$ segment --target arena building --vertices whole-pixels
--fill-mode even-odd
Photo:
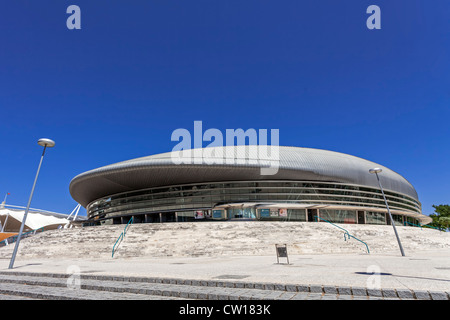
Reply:
[[[426,224],[431,223],[431,218],[421,213],[421,207],[416,190],[404,177],[386,167],[361,158],[341,153],[317,149],[293,147],[279,147],[276,174],[262,175],[260,169],[271,165],[258,155],[258,146],[228,146],[192,150],[194,157],[181,163],[174,161],[182,151],[176,151],[129,160],[88,171],[77,176],[70,182],[70,193],[75,200],[87,209],[88,225],[127,223],[132,216],[135,223],[172,222],[218,220],[325,221],[337,223],[370,224],[390,224],[385,203],[375,175],[369,173],[369,169],[377,167],[383,169],[379,176],[395,223],[399,225]],[[234,154],[235,162],[216,161],[225,154]]]

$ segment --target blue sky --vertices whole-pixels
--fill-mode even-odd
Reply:
[[[68,214],[76,205],[69,192],[69,181],[79,173],[116,162],[171,150],[177,144],[169,139],[176,128],[193,129],[194,121],[201,120],[205,129],[280,129],[280,145],[318,148],[347,153],[385,165],[406,177],[417,189],[425,215],[433,212],[432,204],[450,204],[450,173],[448,169],[450,154],[450,4],[448,0],[418,1],[351,0],[333,1],[268,0],[116,1],[107,0],[39,1],[14,0],[2,3],[0,13],[0,135],[4,143],[0,153],[0,197],[10,191],[7,203],[26,206],[41,152],[36,142],[41,137],[53,138],[57,144],[46,155],[31,206]],[[370,30],[366,28],[367,7],[373,3],[381,8],[381,30]],[[75,4],[81,8],[81,30],[67,30],[67,6]]]

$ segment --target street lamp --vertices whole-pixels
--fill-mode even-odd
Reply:
[[[41,166],[45,152],[47,147],[53,147],[56,143],[52,140],[44,138],[38,140],[38,145],[42,146],[44,147],[39,164],[31,192],[26,209],[24,215],[19,232],[18,236],[12,256],[10,262],[9,269],[13,269],[14,262],[18,249],[23,230],[29,209],[33,195],[35,187]]]
[[[402,256],[405,256],[402,245],[397,232],[394,221],[391,214],[382,186],[378,175],[382,170],[381,168],[372,168],[374,169],[370,169],[369,172],[376,175],[381,192],[383,196],[384,200],[390,219],[392,225],[397,239]]]
[[[0,206],[0,208],[4,208],[6,203],[7,196],[11,194],[9,193],[10,192],[6,193],[3,201]]]

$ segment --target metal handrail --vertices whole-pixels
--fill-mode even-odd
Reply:
[[[19,235],[16,235],[9,237],[1,241],[0,242],[1,245],[3,243],[5,246],[13,243],[17,240],[18,236]],[[34,234],[40,231],[41,232],[45,231],[44,230],[44,227],[42,227],[40,228],[31,230],[27,232],[22,234],[22,238],[23,238],[31,234]]]
[[[121,241],[123,240],[123,236],[124,236],[123,232],[122,232],[119,237],[116,241],[113,247],[112,252],[112,259],[113,257],[115,252],[115,248],[119,241],[119,240]]]
[[[113,259],[114,255],[116,248],[116,244],[117,246],[118,247],[123,240],[129,227],[133,222],[133,217],[131,217],[131,218],[126,225],[123,231],[118,238],[115,243],[112,250],[112,257]],[[119,241],[120,239],[120,243]]]
[[[444,232],[442,230],[436,227],[425,225],[419,225],[406,221],[404,221],[404,225],[405,227],[407,223],[408,224],[414,226],[420,227],[422,229],[424,227],[436,229],[436,230]]]
[[[124,236],[125,236],[127,231],[129,227],[134,221],[133,217],[131,217],[126,225],[124,229]]]
[[[319,219],[324,221],[344,231],[344,238],[345,242],[347,240],[346,235],[347,235],[349,239],[352,238],[362,243],[366,246],[367,252],[369,255],[370,253],[369,248],[367,244],[363,241],[355,237],[348,232],[349,231],[329,221],[324,219],[317,216],[315,216],[316,222],[318,218]]]

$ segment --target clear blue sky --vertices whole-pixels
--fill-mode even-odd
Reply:
[[[205,128],[229,129],[250,128],[280,129],[280,145],[318,148],[347,153],[385,165],[406,177],[417,189],[425,215],[433,212],[431,204],[450,204],[450,124],[450,0],[371,0],[311,1],[289,0],[174,0],[114,1],[110,0],[36,1],[15,0],[2,3],[0,7],[0,133],[3,143],[0,155],[0,202],[9,191],[8,204],[26,205],[41,152],[36,142],[41,136],[55,139],[56,147],[47,152],[31,206],[68,214],[76,206],[68,190],[70,180],[79,173],[116,162],[171,150],[176,143],[170,140],[172,131],[178,128],[192,129],[194,120],[202,120]],[[75,4],[81,8],[81,30],[67,30],[67,6]],[[375,4],[381,8],[381,30],[367,30],[367,6]]]

